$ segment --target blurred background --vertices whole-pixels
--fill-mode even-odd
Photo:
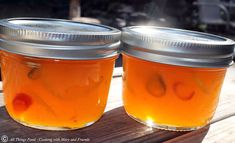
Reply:
[[[120,29],[125,26],[142,25],[153,25],[165,27],[172,27],[206,32],[224,36],[235,40],[235,0],[117,0],[113,1],[107,0],[23,0],[19,1],[15,0],[0,0],[0,18],[23,17],[40,17],[53,18],[68,19],[82,22],[93,23],[98,23],[111,26]],[[121,60],[119,57],[116,66],[121,66]]]

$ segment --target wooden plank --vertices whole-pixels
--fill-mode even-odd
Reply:
[[[72,20],[75,21],[85,23],[99,24],[101,24],[101,21],[99,19],[88,17],[73,17]]]
[[[72,131],[44,131],[26,127],[19,124],[12,120],[6,112],[5,107],[1,107],[0,110],[1,119],[0,122],[1,127],[0,130],[0,136],[6,135],[10,138],[18,138],[16,137],[25,138],[35,138],[39,139],[40,137],[49,138],[55,138],[59,137],[72,138],[76,137],[85,138],[89,138],[90,142],[102,143],[117,142],[131,141],[135,142],[134,138],[139,139],[147,135],[154,134],[151,139],[151,141],[158,142],[165,141],[185,133],[183,132],[172,132],[154,129],[148,127],[144,125],[140,124],[129,117],[124,111],[123,107],[116,108],[105,113],[105,115],[96,123],[92,126],[78,130]]]
[[[181,136],[175,138],[165,142],[166,143],[201,143],[199,142],[206,143],[235,143],[235,116],[231,116],[231,117],[221,120],[210,125],[205,128],[192,132],[190,132]]]
[[[203,140],[203,143],[235,143],[235,116],[233,116],[224,120],[222,120],[211,125],[207,134]]]
[[[5,105],[4,104],[4,103],[2,91],[2,82],[0,82],[0,107]]]
[[[80,0],[70,0],[69,16],[70,19],[73,19],[75,17],[80,17],[81,15],[81,13]]]
[[[1,92],[0,94],[0,107],[3,106],[4,106],[3,94]]]
[[[119,77],[121,77],[123,72],[123,68],[122,67],[119,67],[115,68],[113,72],[113,76],[114,78]]]
[[[111,82],[111,85],[108,98],[107,105],[105,111],[108,111],[121,106],[123,105],[122,100],[122,78],[120,77],[118,78],[113,78]]]

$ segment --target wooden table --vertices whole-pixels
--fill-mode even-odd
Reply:
[[[219,104],[215,115],[210,125],[201,129],[195,131],[187,132],[174,132],[155,129],[145,126],[129,118],[122,107],[121,94],[122,83],[121,78],[121,69],[115,69],[115,71],[111,86],[107,107],[103,116],[98,122],[93,125],[89,127],[73,131],[45,131],[29,128],[19,124],[15,122],[10,118],[5,109],[2,95],[0,95],[0,137],[4,138],[0,142],[4,140],[7,135],[8,140],[18,140],[14,142],[26,141],[31,139],[31,142],[43,142],[53,140],[59,142],[69,142],[67,141],[82,142],[109,143],[112,142],[118,143],[119,142],[130,142],[134,143],[143,142],[162,142],[173,143],[177,142],[188,143],[196,142],[215,143],[215,142],[222,143],[230,143],[235,142],[235,65],[229,68],[222,91]]]

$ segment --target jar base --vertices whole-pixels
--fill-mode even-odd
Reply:
[[[64,131],[71,130],[75,130],[83,128],[90,126],[96,122],[97,121],[93,121],[88,123],[83,126],[71,128],[69,127],[60,127],[46,126],[37,125],[29,124],[18,120],[14,120],[17,122],[27,127],[35,128],[36,129],[44,130],[59,131]]]
[[[147,121],[144,121],[131,115],[128,113],[127,113],[129,117],[130,117],[136,121],[140,123],[150,127],[153,128],[164,130],[173,131],[191,131],[200,129],[206,126],[207,125],[203,126],[189,127],[183,127],[175,126],[160,124],[151,122],[151,123]]]

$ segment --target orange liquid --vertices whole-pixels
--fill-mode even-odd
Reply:
[[[123,83],[123,100],[125,109],[129,115],[150,125],[175,127],[192,128],[196,128],[204,126],[210,121],[215,111],[219,99],[219,95],[226,71],[224,68],[217,69],[199,68],[194,68],[178,66],[169,65],[146,61],[125,55],[123,55],[124,68]]]
[[[77,128],[82,127],[99,119],[104,111],[106,104],[115,58],[102,59],[96,60],[79,60],[75,61],[71,60],[59,60],[35,58],[31,58],[2,52],[1,60],[4,96],[7,110],[12,118],[24,124],[30,125],[54,127],[58,127],[62,129]]]

